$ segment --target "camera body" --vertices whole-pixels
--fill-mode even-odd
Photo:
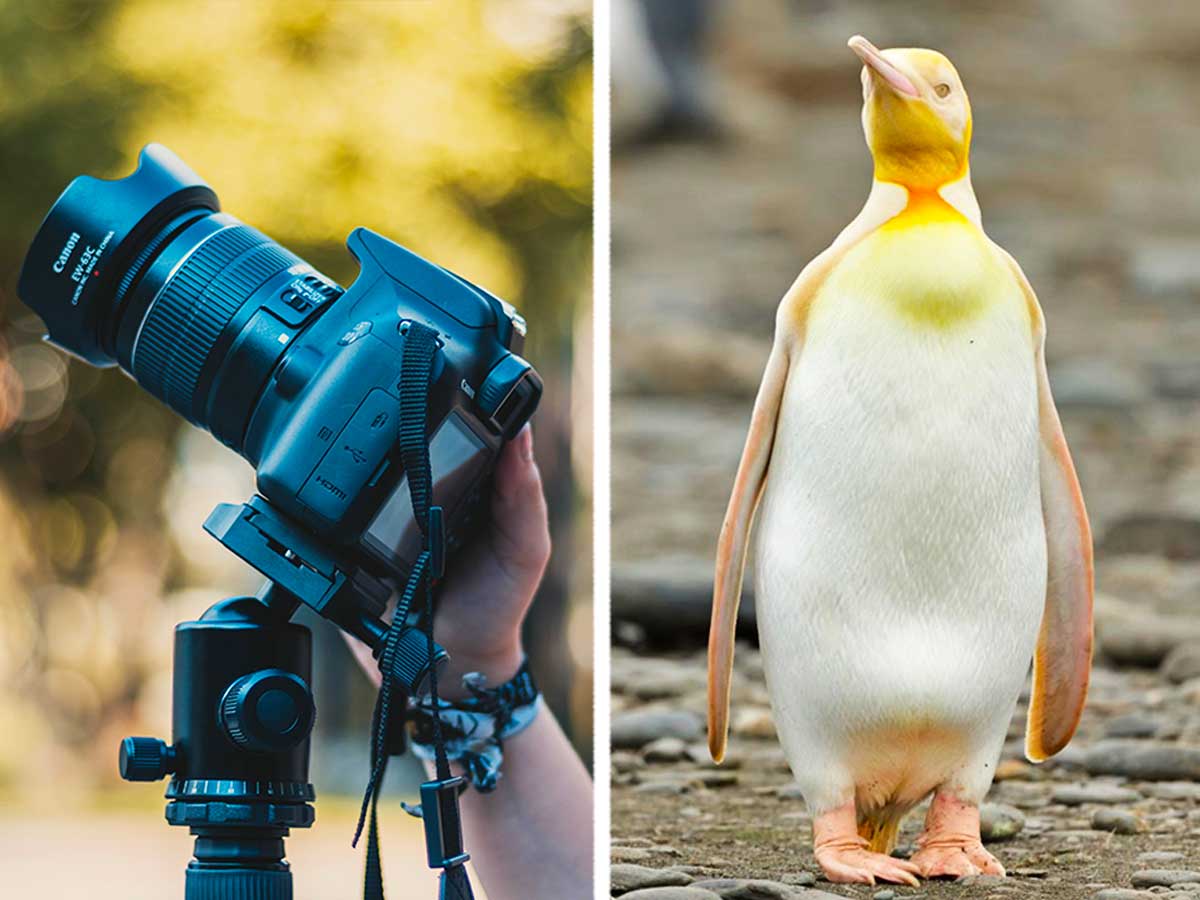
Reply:
[[[246,458],[256,469],[258,495],[243,505],[220,504],[204,527],[284,589],[365,639],[379,638],[378,622],[365,628],[354,607],[374,617],[395,585],[403,583],[422,547],[398,450],[400,368],[406,327],[414,321],[438,332],[426,412],[434,504],[443,507],[447,553],[461,546],[485,517],[491,474],[500,451],[534,413],[543,382],[522,357],[525,323],[510,304],[370,230],[356,228],[347,241],[361,272],[346,290],[268,237],[222,212],[213,190],[166,148],[151,144],[142,151],[137,172],[110,182],[85,176],[76,178],[50,210],[29,250],[19,280],[18,295],[46,321],[50,340],[93,365],[119,365],[145,388]]]
[[[527,421],[540,398],[541,384],[534,370],[517,355],[523,341],[524,321],[505,303],[371,231],[356,229],[347,244],[362,266],[357,280],[334,302],[324,301],[313,275],[297,275],[278,290],[281,303],[312,304],[314,321],[292,340],[264,388],[247,426],[241,452],[256,465],[258,491],[281,512],[306,526],[328,546],[341,547],[355,555],[367,571],[403,578],[420,549],[421,534],[412,517],[404,471],[396,456],[399,401],[399,360],[403,350],[402,327],[415,320],[438,331],[440,344],[429,392],[430,450],[434,503],[444,506],[449,551],[464,541],[481,515],[493,461],[502,447]]]

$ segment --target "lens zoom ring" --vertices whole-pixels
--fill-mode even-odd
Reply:
[[[236,310],[271,276],[297,263],[300,259],[272,242],[260,245],[225,269],[212,280],[194,311],[194,315],[180,336],[178,353],[167,373],[167,401],[174,407],[181,410],[192,405],[198,381],[214,344]],[[232,302],[233,312],[226,312]],[[202,411],[195,410],[197,417]]]
[[[192,421],[197,422],[202,410],[194,408],[196,387],[207,360],[221,333],[249,296],[270,277],[300,260],[251,227],[239,224],[217,233],[198,247],[169,280],[147,314],[134,351],[133,369],[139,383]]]

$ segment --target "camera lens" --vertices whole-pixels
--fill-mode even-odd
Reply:
[[[255,395],[289,342],[282,334],[300,327],[306,313],[340,292],[340,288],[265,235],[222,212],[213,189],[164,146],[151,144],[142,151],[135,173],[112,182],[83,175],[72,182],[50,210],[28,252],[18,282],[19,297],[41,315],[53,342],[95,366],[119,365],[151,393],[237,450]],[[212,402],[215,391],[235,373],[238,384],[219,405]]]

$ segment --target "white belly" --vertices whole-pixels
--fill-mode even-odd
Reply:
[[[863,742],[894,740],[945,745],[941,767],[998,749],[1033,653],[1045,595],[1047,563],[1038,471],[1038,422],[1034,354],[1024,300],[1003,297],[954,327],[923,327],[881,308],[877,297],[821,296],[812,310],[803,352],[790,370],[757,527],[756,603],[767,678],[782,741],[805,793],[819,792],[820,768],[843,764],[857,782],[874,777],[872,766],[895,766],[861,750]]]

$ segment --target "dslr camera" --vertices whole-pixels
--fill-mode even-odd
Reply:
[[[43,317],[50,341],[93,366],[119,366],[156,397],[247,459],[256,469],[257,494],[244,504],[219,504],[205,524],[206,529],[276,585],[377,649],[387,629],[379,617],[394,589],[404,583],[422,545],[398,448],[399,362],[408,325],[419,322],[438,333],[426,414],[433,503],[443,508],[445,553],[453,554],[485,519],[492,471],[501,448],[531,417],[543,392],[541,378],[521,356],[526,323],[512,306],[465,279],[362,227],[352,231],[346,244],[361,266],[350,288],[343,288],[269,237],[222,211],[215,192],[170,150],[153,143],[142,150],[136,172],[119,180],[76,177],[53,205],[32,242],[19,277],[18,296]],[[409,675],[411,691],[428,672],[420,664]]]

